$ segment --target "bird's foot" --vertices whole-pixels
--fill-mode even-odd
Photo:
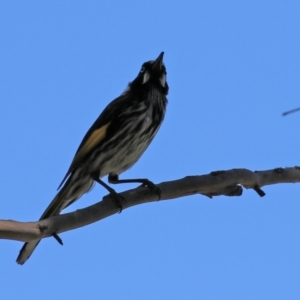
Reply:
[[[119,213],[121,213],[123,209],[123,204],[128,202],[127,201],[126,198],[119,194],[114,190],[113,189],[110,191],[110,195],[114,200],[116,204],[120,210],[119,209]]]
[[[158,200],[162,199],[161,198],[161,190],[151,181],[147,179],[143,179],[142,185],[141,186],[149,188],[150,190],[157,194],[159,198]]]

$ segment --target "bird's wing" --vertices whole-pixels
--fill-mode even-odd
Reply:
[[[121,96],[112,101],[103,111],[90,128],[85,135],[77,150],[72,162],[65,176],[59,186],[58,189],[63,185],[65,181],[68,177],[81,163],[88,153],[92,152],[107,135],[107,130],[113,122],[113,127],[116,127],[116,120],[122,112],[124,101],[125,99],[125,104],[127,97]]]

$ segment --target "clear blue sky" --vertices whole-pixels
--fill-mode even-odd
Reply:
[[[121,93],[138,72],[142,63],[155,58],[164,50],[170,90],[167,117],[155,140],[137,164],[124,174],[123,178],[146,177],[157,183],[190,175],[205,174],[213,171],[242,167],[257,170],[299,165],[299,140],[300,113],[283,118],[281,112],[300,106],[300,1],[105,1],[1,1],[0,6],[0,169],[1,187],[0,218],[27,221],[36,221],[54,196],[61,181],[85,132],[107,104]],[[22,267],[14,263],[22,243],[1,240],[1,299],[160,299],[300,299],[300,185],[287,184],[265,187],[266,197],[261,198],[251,190],[245,190],[243,196],[235,198],[218,197],[211,200],[200,195],[138,206],[89,226],[62,234],[63,248],[53,238],[44,240],[27,263]],[[98,186],[67,210],[72,211],[98,201],[106,194],[104,188]],[[121,191],[136,185],[121,185],[116,190]]]

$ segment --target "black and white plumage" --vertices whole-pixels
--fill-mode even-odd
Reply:
[[[144,63],[137,77],[131,82],[123,93],[106,107],[85,135],[77,151],[68,171],[59,187],[61,188],[39,220],[42,220],[58,214],[65,208],[77,200],[84,194],[88,192],[96,181],[107,189],[116,200],[122,210],[122,199],[115,191],[100,179],[107,175],[110,183],[140,182],[160,193],[152,182],[146,179],[131,179],[119,180],[118,175],[130,168],[140,158],[155,136],[165,116],[167,102],[168,86],[166,79],[166,69],[163,63],[163,51],[155,60]],[[17,263],[22,264],[28,259],[40,241],[36,240],[24,244],[17,259]],[[57,237],[56,233],[52,234]]]

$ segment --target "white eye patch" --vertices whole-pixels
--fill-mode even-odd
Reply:
[[[143,76],[143,82],[141,83],[145,84],[150,78],[150,75],[148,71],[146,71]]]
[[[166,75],[164,74],[162,74],[159,80],[160,80],[160,82],[163,88],[164,86],[165,88],[166,79]]]

